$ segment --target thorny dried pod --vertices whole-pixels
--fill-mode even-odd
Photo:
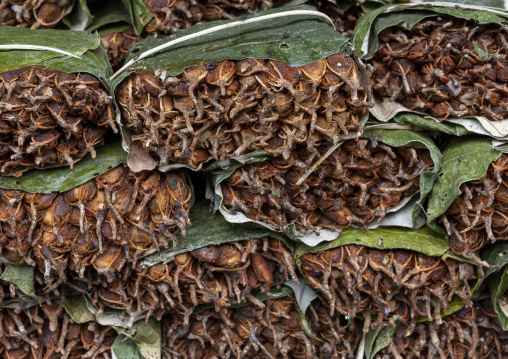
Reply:
[[[212,171],[212,184],[215,189],[215,205],[228,220],[236,222],[254,222],[277,231],[284,231],[291,237],[311,245],[335,239],[344,229],[353,226],[366,229],[383,225],[383,219],[390,213],[395,213],[405,206],[410,206],[403,211],[409,216],[392,218],[389,225],[410,226],[421,226],[421,221],[414,219],[419,213],[419,207],[415,202],[423,203],[437,175],[440,165],[441,154],[429,137],[412,131],[397,131],[378,130],[365,132],[361,139],[345,140],[334,147],[320,146],[312,150],[300,147],[290,153],[288,159],[262,154],[243,166],[237,162],[225,169],[214,163],[207,170]]]
[[[344,231],[342,236],[331,242],[323,243],[316,247],[310,247],[300,244],[296,245],[297,263],[308,284],[317,291],[328,304],[331,315],[336,312],[351,317],[361,315],[364,319],[364,333],[368,332],[370,328],[377,329],[402,323],[408,326],[408,333],[412,333],[419,319],[423,317],[441,322],[443,313],[449,310],[453,302],[460,300],[470,307],[472,304],[471,299],[477,280],[476,267],[468,262],[464,262],[450,254],[448,245],[445,239],[437,235],[428,228],[417,230],[390,228],[378,228],[367,233],[357,229],[351,229]]]
[[[0,249],[2,256],[15,263],[24,262],[41,267],[48,282],[52,273],[58,274],[58,281],[48,284],[50,288],[55,288],[66,279],[67,268],[82,275],[86,267],[91,266],[108,277],[121,270],[126,262],[136,261],[141,257],[177,242],[174,232],[179,228],[185,235],[185,227],[190,224],[188,213],[191,205],[192,191],[185,174],[176,171],[164,173],[156,171],[134,173],[123,164],[126,160],[126,154],[118,141],[109,146],[98,149],[96,160],[88,157],[75,165],[74,169],[58,168],[41,172],[30,172],[18,179],[2,177],[0,183],[0,208],[4,208],[0,221],[1,228]]]
[[[224,312],[226,307],[251,302],[261,307],[264,305],[253,296],[257,293],[263,293],[269,296],[285,282],[289,281],[298,282],[293,254],[293,244],[284,237],[266,230],[249,230],[239,226],[231,225],[218,214],[210,214],[208,205],[204,201],[191,210],[190,219],[195,225],[189,227],[188,232],[176,247],[166,249],[143,258],[137,265],[123,267],[121,272],[105,276],[92,269],[85,270],[82,277],[78,278],[70,271],[66,271],[66,282],[59,285],[51,284],[36,289],[37,295],[55,297],[74,291],[88,293],[92,303],[100,313],[113,309],[119,310],[132,321],[141,316],[147,321],[154,315],[159,321],[167,311],[176,311],[188,318],[198,306],[215,307],[217,312]],[[35,281],[37,285],[44,285],[44,268],[34,270]],[[113,263],[117,259],[117,252],[106,253]]]
[[[130,133],[126,140],[130,145],[129,152],[138,151],[136,158],[146,158],[142,163],[128,163],[133,167],[147,169],[156,167],[155,159],[159,160],[159,168],[164,169],[183,164],[194,169],[200,169],[203,162],[210,158],[221,160],[244,155],[259,149],[287,157],[298,143],[311,149],[325,141],[337,143],[340,135],[355,136],[361,132],[367,115],[368,95],[358,65],[349,54],[345,41],[315,10],[306,10],[311,14],[294,16],[290,9],[262,13],[267,16],[286,15],[267,22],[262,15],[249,22],[237,22],[234,34],[218,25],[215,32],[205,36],[207,43],[215,42],[222,50],[207,49],[205,57],[192,52],[164,47],[184,36],[198,36],[200,28],[188,30],[173,38],[161,39],[145,39],[137,45],[123,69],[115,74],[113,81],[116,97],[122,111],[122,122]],[[260,44],[253,37],[255,33],[266,38],[266,43]],[[231,39],[242,36],[241,44],[231,47]],[[156,52],[153,56],[143,59],[147,51]],[[198,39],[190,39],[188,43],[195,43]],[[308,40],[313,40],[311,51]],[[280,36],[285,31],[289,37]]]
[[[368,358],[380,359],[421,358],[441,359],[445,358],[500,359],[505,358],[508,354],[508,335],[502,329],[490,302],[486,299],[479,302],[474,302],[472,307],[464,308],[450,316],[444,317],[441,323],[429,321],[420,323],[416,326],[416,330],[411,335],[407,336],[407,327],[401,325],[394,332],[378,333],[378,338],[392,337],[390,342],[380,340],[378,346],[375,339],[371,345],[378,350],[372,352]]]
[[[162,336],[163,357],[167,359],[176,358],[244,357],[253,358],[353,358],[361,337],[361,323],[355,319],[348,325],[346,318],[336,315],[331,317],[323,304],[318,302],[311,303],[305,317],[310,330],[314,336],[309,335],[305,328],[300,315],[300,310],[293,294],[274,299],[266,299],[262,309],[253,305],[231,308],[222,315],[210,309],[192,315],[189,324],[185,324],[181,315],[168,315],[163,319]]]
[[[0,341],[0,358],[27,358],[31,359],[48,358],[86,358],[109,359],[112,346],[117,336],[117,332],[111,327],[106,327],[93,322],[77,323],[66,313],[63,307],[55,303],[45,303],[40,306],[36,306],[20,311],[12,309],[3,309],[0,313],[0,331],[2,335]]]
[[[508,174],[505,170],[508,157],[505,153],[508,149],[504,146],[495,146],[489,138],[468,136],[454,139],[448,144],[443,153],[443,161],[442,174],[436,182],[429,199],[427,211],[428,223],[433,226],[439,224],[444,227],[449,237],[451,249],[457,254],[472,259],[485,266],[489,265],[478,257],[478,251],[487,244],[495,241],[508,239],[506,232],[506,220],[508,213],[506,206],[507,198],[505,194],[508,183]]]
[[[94,157],[97,146],[102,144],[105,134],[110,130],[117,132],[115,106],[108,90],[107,78],[111,71],[105,54],[100,46],[100,37],[79,32],[64,33],[56,30],[37,30],[37,36],[33,36],[35,31],[21,28],[0,28],[0,36],[5,40],[6,50],[0,44],[0,175],[11,175],[20,176],[22,172],[32,167],[41,168],[59,166],[68,166],[73,167],[75,163],[89,153]],[[62,56],[66,60],[61,62]]]
[[[354,44],[362,59],[371,67],[373,100],[376,104],[371,112],[382,122],[389,121],[397,112],[412,111],[432,116],[431,122],[450,121],[476,132],[473,125],[494,137],[504,137],[508,135],[505,121],[508,114],[508,74],[506,45],[508,36],[504,26],[508,21],[508,14],[492,9],[480,9],[475,6],[448,4],[441,4],[428,8],[426,4],[401,4],[386,6],[371,13],[360,20],[354,36]],[[401,27],[399,19],[407,16],[413,19],[410,26]]]
[[[0,26],[17,26],[28,27],[32,29],[54,28],[60,25],[63,18],[72,8],[73,0],[45,0],[41,1],[31,0],[0,0]]]

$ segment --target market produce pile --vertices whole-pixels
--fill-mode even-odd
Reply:
[[[379,0],[360,3],[311,0],[301,3],[278,0],[196,0],[28,1],[0,0],[0,359],[104,358],[145,359],[269,358],[273,359],[508,358],[508,113],[508,10],[451,3],[401,3]]]

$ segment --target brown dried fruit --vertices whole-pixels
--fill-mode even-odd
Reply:
[[[72,5],[72,0],[45,0],[41,1],[33,0],[0,0],[0,26],[18,26],[29,27],[33,29],[42,28],[53,28],[59,25],[68,7]]]

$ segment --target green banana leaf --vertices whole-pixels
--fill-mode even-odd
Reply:
[[[465,137],[454,138],[443,151],[443,158],[442,167],[439,177],[436,181],[430,195],[427,210],[427,217],[428,225],[436,228],[436,221],[439,216],[443,214],[460,194],[460,188],[461,184],[472,180],[476,180],[484,176],[491,162],[495,161],[500,157],[503,152],[508,152],[505,147],[493,147],[492,140],[486,137],[470,136],[463,136]]]
[[[245,22],[232,20],[216,21],[196,25],[189,29],[183,30],[175,36],[163,38],[147,38],[137,43],[127,58],[127,63],[131,60],[138,60],[116,73],[112,83],[113,88],[137,68],[141,67],[151,71],[157,71],[163,81],[167,76],[176,76],[182,73],[186,68],[219,61],[226,59],[239,60],[247,58],[270,59],[286,62],[293,66],[299,66],[314,62],[333,54],[340,52],[345,54],[349,53],[348,40],[342,37],[325,18],[317,15],[315,8],[308,6],[290,6],[267,11],[246,18],[250,20],[268,15],[275,16],[283,11],[286,16],[263,20],[256,22]],[[173,41],[207,30],[230,23],[241,23],[238,26],[222,29],[190,39],[170,47],[163,48],[147,57],[143,58],[145,52]],[[314,11],[313,13],[293,16],[289,16],[288,12],[293,10],[302,11]]]
[[[394,147],[413,146],[424,147],[428,149],[434,164],[434,170],[422,173],[420,180],[420,192],[402,202],[400,205],[388,211],[387,217],[378,224],[371,224],[368,229],[373,229],[381,226],[420,227],[424,224],[425,220],[418,220],[424,203],[438,175],[441,165],[442,155],[430,136],[425,133],[415,131],[387,130],[379,129],[371,130],[367,128],[361,137],[375,140]],[[204,170],[211,173],[210,184],[213,188],[211,197],[214,201],[214,205],[229,222],[236,223],[254,223],[262,227],[275,231],[277,230],[271,226],[261,222],[251,220],[241,213],[237,212],[233,213],[227,210],[222,204],[222,192],[220,183],[226,179],[238,168],[244,164],[230,159],[226,168],[222,168],[220,164],[215,163]],[[334,240],[337,236],[336,232],[329,230],[322,229],[319,236],[313,233],[305,235],[296,231],[294,224],[290,224],[285,229],[285,233],[293,240],[305,243],[310,246],[315,246],[320,243]],[[250,159],[246,164],[268,160],[268,155],[264,152],[259,152]]]
[[[244,240],[260,238],[268,236],[283,241],[291,252],[294,253],[294,243],[279,233],[273,232],[265,229],[239,225],[227,222],[224,217],[217,213],[210,213],[210,206],[208,201],[199,201],[191,208],[189,216],[193,225],[186,229],[186,237],[181,236],[181,232],[177,232],[176,236],[179,242],[177,246],[173,248],[164,249],[145,257],[140,261],[140,265],[146,268],[158,263],[167,263],[173,260],[177,254],[188,252],[204,247],[212,245],[216,245]]]
[[[89,73],[97,77],[109,89],[109,78],[112,72],[106,53],[101,46],[100,37],[96,34],[90,34],[80,31],[66,31],[39,29],[35,30],[19,27],[0,27],[0,73],[32,65],[36,65],[71,73],[82,72]]]
[[[447,16],[474,21],[480,24],[499,24],[505,27],[508,23],[508,12],[503,9],[478,6],[476,1],[474,5],[441,2],[437,3],[426,2],[419,3],[387,5],[369,12],[364,16],[360,18],[355,28],[352,41],[360,58],[364,60],[370,60],[379,47],[378,34],[386,28],[403,24],[405,28],[410,29],[420,21],[426,18],[436,16]],[[490,121],[484,117],[467,116],[462,118],[449,118],[440,123],[450,125],[454,128],[461,127],[460,132],[467,131],[491,136],[500,139],[508,138],[508,120],[498,121]],[[385,99],[381,101],[373,98],[375,105],[369,112],[381,122],[391,121],[399,113],[417,113],[426,118],[425,122],[434,121],[439,124],[437,120],[431,116],[413,111],[396,102]],[[405,116],[404,121],[411,124],[422,125],[422,119],[418,117]],[[484,53],[478,46],[476,50],[480,57],[487,59],[493,55]],[[447,128],[444,132],[456,130]],[[431,125],[427,123],[425,127]]]
[[[127,153],[123,150],[120,139],[108,145],[96,149],[96,157],[94,160],[89,154],[74,165],[73,169],[66,167],[58,167],[47,169],[38,169],[26,172],[24,175],[18,178],[12,177],[0,176],[0,188],[21,190],[32,193],[41,193],[64,192],[76,187],[94,178],[127,161]]]

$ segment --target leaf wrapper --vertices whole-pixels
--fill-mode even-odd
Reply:
[[[440,3],[423,3],[387,5],[369,12],[358,21],[352,41],[360,58],[364,60],[370,60],[379,47],[378,35],[387,28],[402,24],[405,28],[410,29],[420,21],[426,18],[441,15],[474,21],[480,24],[497,24],[505,26],[508,22],[508,12],[504,10],[473,5],[442,2]],[[463,135],[464,131],[487,135],[499,139],[508,138],[508,120],[496,121],[491,121],[482,116],[457,118],[449,118],[441,122],[429,115],[410,110],[401,104],[385,99],[381,101],[373,97],[374,106],[370,111],[379,121],[384,122],[392,121],[397,114],[405,113],[418,114],[426,119],[426,122],[433,121],[441,125],[450,125]],[[422,124],[422,119],[412,116],[406,116],[404,121],[415,125]],[[446,128],[447,126],[440,126]]]
[[[402,201],[395,207],[387,211],[387,216],[379,223],[371,223],[367,228],[372,229],[387,226],[395,226],[411,228],[419,228],[423,226],[425,221],[419,217],[422,205],[431,190],[440,168],[442,155],[430,137],[425,134],[413,131],[383,130],[371,130],[367,128],[361,137],[377,140],[393,147],[414,146],[428,149],[434,164],[434,170],[423,172],[420,178],[420,191]],[[248,164],[265,161],[269,156],[263,151],[257,151],[250,159],[243,163],[232,160],[228,161],[222,169],[220,163],[214,163],[205,170],[212,172],[211,181],[213,192],[209,197],[214,199],[215,209],[220,211],[227,220],[232,223],[253,223],[276,232],[274,227],[265,223],[252,220],[240,212],[232,213],[222,204],[223,196],[220,183],[231,176],[233,172],[244,164]],[[337,232],[330,230],[322,229],[319,236],[314,233],[304,234],[297,231],[292,223],[285,228],[285,233],[292,239],[310,246],[315,246],[323,242],[329,242],[337,238]]]

